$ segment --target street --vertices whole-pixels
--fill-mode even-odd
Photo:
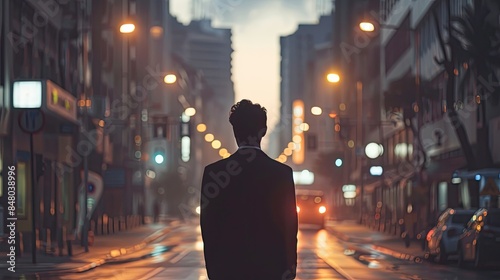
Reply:
[[[453,261],[445,265],[441,265],[417,258],[408,260],[381,253],[381,250],[373,250],[372,244],[364,244],[361,240],[350,242],[342,241],[328,230],[318,230],[312,226],[302,225],[299,231],[297,279],[435,279],[447,279],[451,280],[468,279],[500,279],[500,271],[491,268],[478,271],[470,269],[459,269]],[[25,276],[18,278],[2,278],[6,279],[135,279],[195,279],[199,280],[208,279],[205,272],[200,229],[196,222],[178,226],[163,237],[150,244],[143,249],[123,257],[118,257],[107,263],[86,272],[72,273],[45,274]]]

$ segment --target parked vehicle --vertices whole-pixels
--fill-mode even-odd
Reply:
[[[498,253],[500,249],[500,209],[487,209],[483,208],[476,211],[468,223],[466,228],[460,237],[458,251],[459,249],[459,254],[458,267],[464,267],[467,263],[472,263],[474,268],[478,268],[492,261],[500,261],[500,254]]]
[[[458,252],[458,240],[464,229],[466,224],[471,218],[475,211],[473,210],[457,209],[447,208],[439,217],[436,226],[429,230],[426,237],[426,245],[427,251],[431,259],[435,259],[440,263],[445,263],[450,255],[456,255]]]

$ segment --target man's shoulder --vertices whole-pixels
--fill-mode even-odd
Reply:
[[[287,172],[292,173],[292,168],[289,166],[276,160],[272,159],[270,159],[271,163],[275,169],[279,170],[283,172]]]
[[[215,170],[219,169],[224,166],[227,165],[228,161],[228,158],[224,158],[226,159],[221,159],[212,163],[211,163],[206,166],[205,165],[205,170]]]
[[[259,160],[254,163],[256,163],[267,169],[271,169],[274,172],[292,173],[292,168],[289,166],[271,158],[263,153]],[[227,158],[219,160],[210,164],[205,167],[205,171],[210,171],[223,169],[227,169],[227,165],[233,162],[239,162],[250,163],[252,167],[253,160],[242,160],[240,156],[236,154]],[[256,155],[259,156],[259,154]]]

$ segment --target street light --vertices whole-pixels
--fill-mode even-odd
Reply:
[[[336,73],[331,73],[327,74],[327,81],[331,83],[336,83],[340,82],[340,76]]]
[[[168,74],[166,75],[165,75],[164,79],[164,83],[169,84],[174,84],[176,82],[177,78],[175,74]]]
[[[206,137],[204,137],[207,142],[212,142],[214,139],[215,138],[213,134],[209,133],[204,136]]]
[[[316,106],[315,106],[311,108],[311,113],[314,115],[318,116],[322,114],[322,109],[320,107]]]
[[[368,144],[367,144],[365,148],[365,153],[368,158],[373,159],[374,159],[382,155],[383,153],[383,147],[382,145],[377,143],[372,142]]]
[[[192,107],[188,107],[190,108],[186,108],[184,112],[186,116],[191,117],[195,115],[196,113],[196,109]]]
[[[221,146],[221,142],[218,140],[213,140],[211,144],[212,146],[212,148],[217,149],[219,149]]]
[[[134,32],[135,28],[135,25],[132,23],[125,23],[121,25],[119,30],[121,31],[119,32],[126,34]]]
[[[201,123],[197,125],[197,131],[201,133],[205,132],[207,128],[205,124]]]
[[[362,31],[369,32],[373,32],[375,29],[375,27],[373,23],[369,22],[363,22],[359,23],[359,26]]]

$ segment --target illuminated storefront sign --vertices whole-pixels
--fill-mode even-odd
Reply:
[[[314,173],[308,170],[304,170],[300,171],[293,171],[293,178],[296,185],[310,185],[314,183]]]
[[[12,97],[14,108],[27,109],[42,108],[42,110],[51,112],[72,122],[77,123],[77,113],[76,98],[50,80],[28,80],[26,81],[14,81]]]
[[[304,134],[301,126],[304,121],[304,104],[302,100],[295,100],[293,103],[292,126],[292,136],[293,136],[292,140],[295,144],[295,148],[293,152],[292,157],[293,163],[298,164],[302,164],[304,161]]]
[[[47,79],[46,83],[47,109],[56,113],[59,115],[64,117],[70,121],[77,122],[77,113],[76,98],[60,87],[54,83]]]
[[[42,81],[15,81],[13,85],[13,108],[28,109],[42,108],[43,93],[42,95]]]

